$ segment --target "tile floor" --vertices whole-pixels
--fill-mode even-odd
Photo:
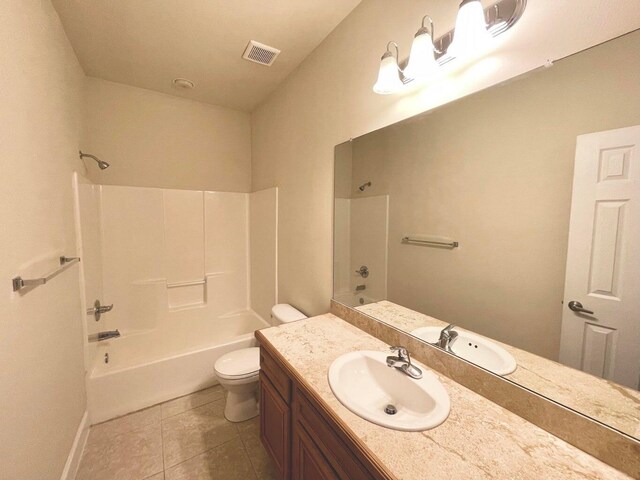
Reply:
[[[240,423],[230,423],[223,416],[225,397],[223,389],[219,385],[91,427],[88,439],[76,480],[203,480],[218,479],[267,480],[276,478],[273,466],[259,439],[259,418]]]

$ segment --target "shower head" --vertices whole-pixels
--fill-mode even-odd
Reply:
[[[81,151],[79,151],[79,156],[82,160],[83,158],[88,157],[94,160],[98,165],[101,170],[103,170],[107,169],[110,165],[110,164],[106,162],[101,160],[95,156],[90,154],[86,154]]]
[[[363,192],[364,191],[366,187],[370,187],[371,186],[371,182],[370,181],[366,183],[365,183],[358,187],[361,192]]]

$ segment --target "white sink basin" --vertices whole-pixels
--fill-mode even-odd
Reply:
[[[485,338],[467,331],[454,329],[458,334],[457,338],[452,341],[450,345],[451,350],[458,356],[466,360],[490,371],[498,375],[508,375],[516,370],[516,362],[512,355],[508,353],[505,349]],[[438,341],[442,327],[421,327],[411,332],[411,334],[430,343],[434,343]]]
[[[361,417],[376,424],[392,429],[406,431],[421,431],[436,427],[446,419],[450,410],[450,402],[448,394],[436,376],[420,363],[412,362],[423,371],[422,379],[414,379],[395,368],[387,366],[386,359],[388,352],[368,351],[357,351],[340,356],[331,364],[328,374],[329,383],[334,394],[345,407]],[[398,412],[394,414],[386,413],[384,408],[392,404]]]

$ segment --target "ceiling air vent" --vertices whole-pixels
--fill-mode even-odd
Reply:
[[[280,53],[280,50],[260,43],[252,40],[247,46],[243,54],[242,58],[262,65],[271,66]]]

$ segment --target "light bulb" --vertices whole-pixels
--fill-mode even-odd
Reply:
[[[422,27],[415,35],[412,45],[408,64],[404,71],[404,76],[417,80],[423,80],[434,74],[437,70],[439,66],[435,58],[435,51],[431,36],[426,28]]]
[[[372,90],[376,93],[385,95],[395,93],[404,86],[400,79],[397,60],[389,50],[382,57],[377,80]]]
[[[461,58],[471,57],[477,54],[486,48],[491,38],[491,34],[488,32],[483,9],[480,0],[464,0],[460,5],[459,11],[457,16],[453,40],[447,51],[450,56]]]

